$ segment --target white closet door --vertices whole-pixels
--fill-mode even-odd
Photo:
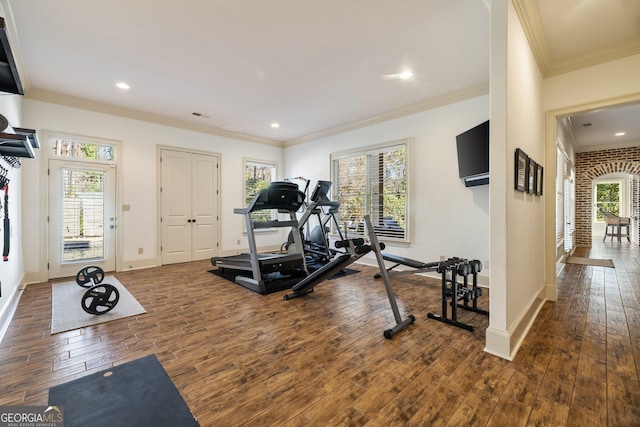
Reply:
[[[217,173],[218,157],[213,155],[192,154],[187,152],[168,150],[161,150],[161,171],[162,263],[169,264],[209,258],[217,255],[217,246],[218,190]]]
[[[191,208],[192,260],[198,260],[210,258],[217,255],[217,218],[218,212],[217,199],[217,157],[208,155],[192,154],[191,165],[192,177]]]

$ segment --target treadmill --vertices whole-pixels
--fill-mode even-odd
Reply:
[[[247,207],[234,209],[234,213],[244,215],[250,252],[232,256],[211,258],[211,263],[223,271],[229,269],[237,273],[234,278],[235,283],[260,294],[266,294],[287,289],[308,275],[296,213],[304,203],[305,196],[294,183],[276,181],[272,183],[267,189],[261,191]],[[258,229],[291,227],[295,242],[295,247],[300,249],[296,252],[272,254],[258,254],[254,231]],[[290,220],[253,221],[251,213],[262,210],[276,210],[281,213],[288,214]]]

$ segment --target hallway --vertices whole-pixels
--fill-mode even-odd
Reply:
[[[640,247],[631,243],[603,242],[600,237],[593,239],[592,247],[578,247],[573,255],[586,257],[612,259],[616,268],[597,267],[567,264],[558,277],[557,303],[546,303],[514,361],[521,366],[531,365],[529,381],[541,385],[537,392],[537,406],[549,405],[542,425],[564,424],[568,418],[568,425],[584,426],[591,425],[640,426],[640,280]]]

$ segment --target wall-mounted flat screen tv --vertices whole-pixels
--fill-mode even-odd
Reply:
[[[489,120],[456,136],[458,161],[459,177],[464,180],[467,187],[479,185],[484,185],[489,183]]]

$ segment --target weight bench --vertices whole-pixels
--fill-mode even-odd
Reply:
[[[440,262],[431,262],[427,263],[420,261],[392,254],[383,253],[382,258],[387,261],[395,264],[388,268],[387,267],[387,272],[391,272],[397,267],[401,265],[413,268],[413,270],[395,271],[396,274],[409,273],[414,273],[436,271]],[[376,273],[373,277],[377,279],[381,277],[381,273]]]

